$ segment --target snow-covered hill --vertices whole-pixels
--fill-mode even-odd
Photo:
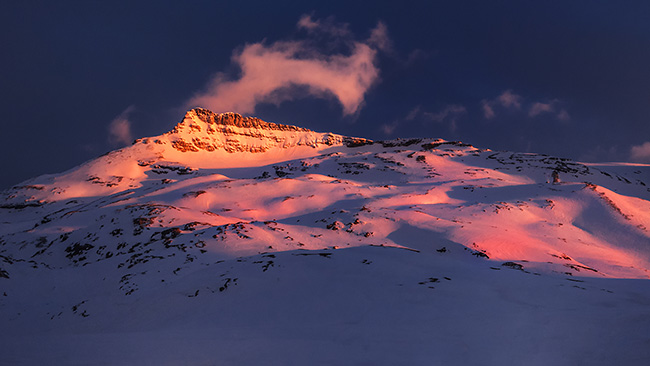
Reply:
[[[650,356],[650,165],[583,164],[544,155],[489,151],[458,142],[435,139],[402,139],[376,142],[261,121],[233,113],[219,114],[194,108],[170,133],[143,139],[61,174],[38,177],[4,192],[0,202],[0,312],[1,343],[0,364],[114,364],[118,365],[337,364],[577,365],[648,364]]]

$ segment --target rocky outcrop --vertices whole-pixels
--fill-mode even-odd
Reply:
[[[277,124],[270,122],[266,122],[258,118],[252,117],[244,117],[240,114],[232,112],[221,113],[217,114],[206,109],[200,108],[195,108],[187,112],[182,122],[174,128],[173,132],[177,133],[183,130],[183,124],[187,121],[200,121],[205,123],[213,129],[219,129],[220,126],[230,126],[242,128],[249,128],[259,130],[292,131],[313,132],[308,129],[290,125]],[[201,127],[195,124],[190,123],[189,127],[194,130],[201,131]]]
[[[320,133],[304,128],[291,125],[286,125],[267,122],[255,117],[245,117],[237,113],[230,112],[217,114],[202,108],[196,108],[187,112],[182,121],[174,127],[174,129],[165,135],[169,138],[172,148],[182,152],[191,152],[223,150],[230,153],[242,152],[257,153],[263,153],[272,148],[286,148],[300,146],[307,146],[315,148],[321,145],[329,146],[342,145],[350,147],[355,147],[372,144],[371,140],[343,136],[330,133]]]

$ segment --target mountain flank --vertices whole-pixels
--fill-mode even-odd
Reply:
[[[650,166],[642,164],[587,164],[540,154],[494,151],[460,142],[426,137],[377,141],[267,122],[233,113],[216,114],[199,108],[190,110],[168,134],[135,140],[133,145],[109,153],[60,174],[39,176],[2,192],[0,199],[0,323],[0,364],[234,364],[501,364],[505,359],[519,364],[644,364],[649,359],[650,293]]]

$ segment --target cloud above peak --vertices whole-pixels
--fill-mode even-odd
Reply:
[[[481,101],[481,105],[485,119],[493,119],[496,115],[494,108],[498,106],[508,109],[512,108],[517,109],[521,109],[521,102],[523,98],[519,95],[514,93],[510,90],[506,90],[500,95],[494,99],[490,100],[485,99]]]
[[[322,33],[329,34],[335,37],[347,37],[351,36],[348,24],[340,23],[335,22],[334,17],[329,17],[323,20],[317,19],[313,19],[311,15],[303,14],[300,18],[297,24],[297,28],[305,30],[309,33]]]
[[[129,119],[130,114],[134,111],[135,107],[131,105],[111,121],[108,127],[108,142],[113,146],[127,145],[131,143],[133,139],[131,131],[131,123]]]
[[[439,124],[446,125],[451,133],[455,132],[457,128],[457,122],[463,115],[467,113],[467,109],[462,105],[456,104],[447,105],[437,112],[430,112],[422,109],[421,106],[417,106],[408,112],[404,118],[394,120],[392,123],[387,123],[380,126],[380,130],[386,135],[390,135],[405,124],[418,120],[417,121],[421,122],[421,126],[427,126],[432,122]]]
[[[234,79],[223,73],[219,73],[209,81],[204,91],[198,93],[188,101],[186,107],[204,107],[217,112],[233,111],[241,113],[253,113],[259,103],[272,103],[277,104],[302,97],[306,94],[319,98],[334,98],[341,104],[344,116],[358,113],[363,104],[366,92],[378,80],[379,70],[376,64],[376,54],[390,44],[385,27],[381,22],[371,33],[370,39],[363,41],[354,40],[346,25],[336,25],[330,17],[324,21],[312,19],[310,15],[303,15],[298,22],[297,28],[307,30],[307,34],[325,33],[343,40],[349,52],[332,54],[321,50],[308,40],[280,41],[267,45],[262,42],[258,43],[248,44],[233,54],[232,61],[241,71],[239,77]]]
[[[521,108],[521,103],[522,97],[519,95],[515,94],[510,90],[505,90],[497,99],[503,107],[508,108],[509,108],[513,107],[518,109]]]
[[[630,160],[637,162],[650,163],[650,142],[644,142],[643,144],[631,147],[630,152]]]
[[[510,90],[506,90],[502,94],[495,98],[490,100],[484,98],[481,102],[481,106],[485,119],[493,119],[496,115],[495,107],[499,107],[503,110],[518,111],[522,110],[524,98],[520,95],[516,94]],[[569,114],[565,109],[561,108],[562,103],[558,99],[554,99],[547,102],[533,102],[529,104],[527,102],[528,117],[532,118],[537,117],[543,114],[547,114],[554,115],[556,119],[563,122],[567,122],[571,119]]]
[[[553,107],[552,103],[548,103],[536,102],[530,107],[529,114],[530,117],[535,117],[543,113],[547,113],[552,112],[554,108]]]
[[[559,108],[559,104],[560,104],[558,100],[554,100],[546,103],[541,102],[537,102],[533,103],[529,110],[529,117],[535,117],[545,113],[554,114],[558,120],[563,121],[567,121],[571,119],[567,111],[564,109]]]
[[[372,29],[370,37],[367,42],[370,46],[382,51],[387,51],[387,52],[392,50],[392,41],[388,35],[388,31],[386,25],[380,21],[374,29]]]

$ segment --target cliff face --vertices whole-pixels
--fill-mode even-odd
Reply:
[[[166,134],[173,148],[181,152],[191,152],[223,150],[230,153],[242,152],[257,153],[266,152],[273,148],[289,148],[299,146],[317,147],[321,145],[331,146],[345,144],[355,140],[371,141],[363,139],[351,139],[340,135],[329,133],[319,133],[300,127],[266,122],[254,117],[244,117],[239,114],[232,112],[217,114],[205,109],[197,108],[187,112],[184,118],[173,130]]]
[[[252,117],[244,117],[238,113],[230,112],[216,114],[206,109],[200,108],[196,108],[187,112],[182,122],[175,127],[179,128],[182,128],[182,123],[189,120],[191,122],[196,121],[205,123],[213,127],[218,128],[221,126],[231,126],[243,128],[253,128],[261,130],[299,131],[308,132],[313,132],[308,129],[290,125],[286,125],[266,122],[258,118]],[[177,132],[177,129],[175,128],[173,132]]]

